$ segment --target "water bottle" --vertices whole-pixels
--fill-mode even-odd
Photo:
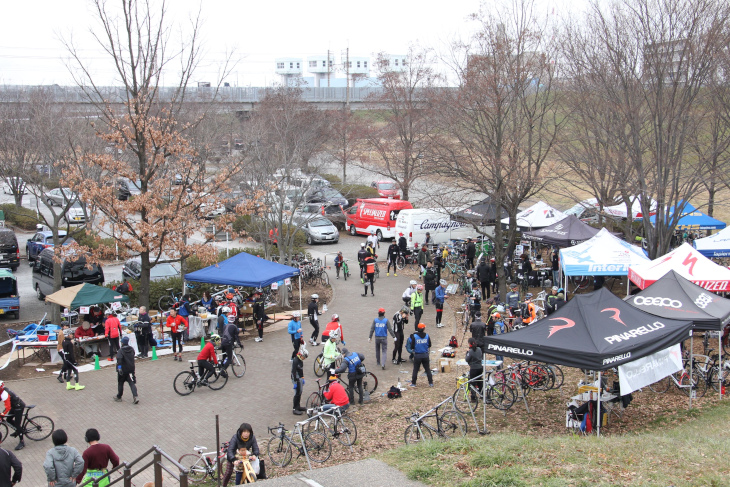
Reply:
[[[326,303],[326,301],[323,305],[323,313],[326,313],[328,311],[328,307]]]
[[[400,379],[399,379],[397,384],[397,388],[400,390],[402,388]]]

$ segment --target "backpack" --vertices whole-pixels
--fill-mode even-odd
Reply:
[[[449,342],[449,347],[459,348],[458,347],[458,343],[456,337],[457,336],[452,336]]]
[[[448,347],[444,349],[442,353],[442,357],[451,358],[455,358],[456,354],[453,348],[449,347]]]
[[[391,386],[390,390],[387,392],[387,396],[389,399],[393,399],[402,397],[401,391],[395,386]]]

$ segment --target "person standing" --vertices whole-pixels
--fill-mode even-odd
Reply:
[[[13,453],[0,447],[0,487],[10,487],[20,482],[22,477],[22,464]],[[0,441],[4,440],[6,438],[0,438]]]
[[[405,257],[408,250],[408,247],[407,240],[403,233],[400,233],[399,236],[398,241],[399,253]]]
[[[342,266],[344,261],[344,258],[342,252],[343,251],[339,251],[334,260],[334,263],[336,271],[336,279],[339,279],[340,274],[340,270]]]
[[[474,269],[474,260],[476,256],[476,246],[472,239],[468,237],[466,248],[466,261],[468,269]]]
[[[471,399],[475,402],[477,399],[476,394],[477,392],[481,393],[482,380],[473,380],[475,379],[483,374],[483,357],[482,350],[474,338],[469,338],[468,341],[469,348],[465,356],[465,360],[469,366],[469,377],[470,383],[473,388],[471,391]]]
[[[138,335],[137,344],[139,353],[138,358],[147,358],[149,352],[150,340],[152,336],[151,319],[145,306],[140,306],[138,320],[136,328],[138,329]]]
[[[339,329],[334,329],[329,334],[327,339],[324,343],[323,353],[322,368],[323,370],[328,372],[332,364],[340,357],[340,353],[337,347],[337,343],[340,338],[340,333]]]
[[[432,260],[431,253],[424,244],[419,251],[417,255],[417,261],[420,267],[420,271],[419,276],[422,276],[426,269],[426,264]]]
[[[394,349],[393,350],[392,359],[393,363],[397,365],[403,362],[402,357],[402,353],[404,342],[405,325],[407,324],[410,310],[407,306],[403,306],[393,317]]]
[[[170,328],[171,332],[172,347],[174,360],[179,361],[183,361],[181,356],[183,349],[183,333],[186,327],[186,320],[177,314],[177,309],[171,308],[165,324]]]
[[[514,316],[515,310],[519,309],[520,296],[517,283],[511,283],[509,287],[510,287],[510,291],[506,295],[506,304],[509,309]]]
[[[189,338],[188,334],[189,322],[189,317],[194,314],[191,308],[188,295],[187,294],[183,294],[179,303],[178,304],[178,316],[184,320],[185,325],[182,330],[182,342],[186,342]],[[181,346],[181,352],[182,350],[182,344]],[[181,362],[181,357],[179,359]]]
[[[121,402],[124,389],[124,382],[129,384],[133,397],[133,404],[139,403],[135,372],[134,350],[129,344],[129,337],[123,336],[121,342],[121,347],[117,354],[118,394],[113,398],[117,402]]]
[[[25,447],[22,428],[21,427],[26,404],[14,393],[9,389],[5,387],[4,381],[0,380],[0,401],[2,401],[3,411],[0,415],[1,418],[8,422],[16,430],[9,436],[14,437],[19,437],[19,442],[15,449],[17,451],[21,450]]]
[[[108,340],[110,353],[108,361],[113,361],[113,358],[119,349],[119,340],[122,333],[121,323],[114,313],[110,309],[105,312],[109,315],[105,321],[104,329],[105,327],[105,335]]]
[[[228,315],[230,314],[231,310],[229,306],[221,306],[219,309],[219,314],[217,320],[217,335],[221,336],[229,322]]]
[[[214,300],[209,291],[203,291],[202,297],[200,303],[209,313],[213,313],[215,309],[215,304]]]
[[[553,286],[559,286],[561,282],[560,275],[560,269],[559,256],[558,249],[553,249],[551,258],[552,268]]]
[[[480,284],[482,296],[490,297],[490,293],[491,291],[490,287],[491,279],[490,280],[491,270],[490,265],[486,261],[486,259],[482,257],[479,263],[476,268],[476,277]]]
[[[361,249],[358,251],[357,258],[360,268],[360,273],[361,283],[365,283],[364,278],[364,274],[365,266],[364,262],[365,258],[370,254],[366,249],[366,244],[361,242]]]
[[[376,363],[380,365],[383,370],[385,369],[385,363],[387,359],[387,337],[388,333],[395,338],[395,335],[392,329],[389,321],[385,316],[385,308],[379,308],[378,313],[378,317],[373,320],[368,341],[372,341],[373,334],[375,334],[376,339],[375,343]]]
[[[70,331],[66,328],[65,332],[59,332],[57,339],[62,339],[62,348],[60,352],[63,361],[63,365],[59,377],[63,376],[63,379],[66,383],[66,390],[82,390],[86,387],[79,384],[79,373],[74,353],[74,348]],[[75,386],[71,384],[72,377],[75,382]]]
[[[80,453],[74,448],[66,445],[68,438],[66,433],[62,428],[53,432],[52,437],[54,447],[47,451],[43,466],[50,487],[76,487],[76,478],[82,473],[84,466],[84,461]]]
[[[496,261],[493,257],[490,260],[490,278],[491,282],[492,290],[496,297],[498,291],[498,275]]]
[[[471,336],[479,347],[483,347],[483,340],[486,334],[487,330],[487,325],[482,320],[482,315],[480,311],[475,314],[475,320],[471,323],[470,328]]]
[[[295,394],[293,400],[293,415],[302,415],[306,408],[301,406],[301,399],[305,382],[303,375],[303,362],[308,356],[308,351],[304,348],[300,349],[292,360],[291,377]]]
[[[426,232],[426,236],[425,236],[423,244],[428,247],[429,247],[433,244],[433,240],[430,234],[430,232]]]
[[[365,270],[364,291],[363,297],[367,296],[368,282],[370,285],[371,295],[374,296],[375,265],[375,257],[369,254],[364,258],[363,263]]]
[[[309,340],[310,344],[314,346],[318,346],[317,339],[319,336],[319,321],[318,323],[319,313],[318,302],[319,298],[318,294],[311,294],[311,300],[308,306],[308,315],[310,323],[313,328],[313,332]]]
[[[439,285],[434,292],[434,304],[436,308],[436,324],[438,329],[444,326],[442,323],[442,316],[445,300],[449,297],[446,293],[447,281],[441,278]]]
[[[418,284],[415,292],[411,294],[411,300],[410,305],[411,311],[414,315],[416,324],[420,323],[420,319],[423,313],[423,302],[424,298],[423,293],[423,285]]]
[[[254,294],[254,299],[252,307],[252,314],[256,327],[259,336],[255,338],[255,342],[263,342],[263,330],[267,317],[265,311],[265,304],[263,298],[262,293],[258,288]]]
[[[363,362],[365,358],[363,355],[355,352],[350,353],[346,347],[342,349],[343,360],[340,366],[335,372],[336,374],[340,374],[347,370],[348,372],[348,394],[350,403],[354,402],[354,389],[356,385],[358,389],[359,399],[358,403],[363,404],[363,395],[362,380],[365,374],[363,372],[364,366]]]
[[[481,311],[481,293],[479,289],[479,285],[477,281],[473,281],[471,287],[471,293],[469,297],[469,308],[471,315],[471,319],[474,320],[476,311]]]
[[[394,239],[388,248],[387,253],[387,269],[386,276],[389,276],[391,267],[392,266],[394,272],[394,276],[397,277],[397,270],[396,263],[397,259],[400,254],[399,248]]]
[[[422,364],[424,367],[430,387],[433,387],[433,379],[430,367],[430,361],[429,357],[431,342],[429,335],[425,331],[426,324],[420,322],[417,327],[418,331],[409,337],[410,345],[413,350],[414,356],[414,363],[411,383],[408,386],[416,388],[417,376]]]
[[[433,268],[436,274],[436,283],[440,282],[441,278],[441,273],[443,266],[444,268],[443,250],[442,246],[439,246],[436,251],[433,257]]]
[[[375,249],[380,247],[379,243],[379,239],[378,239],[375,231],[371,229],[370,235],[367,239],[367,243],[373,250],[373,254],[375,250]]]
[[[426,268],[423,274],[424,283],[425,287],[425,304],[428,305],[429,303],[429,294],[436,290],[437,285],[436,274],[433,268],[433,262],[430,261],[426,263]]]
[[[302,331],[300,321],[301,316],[299,311],[294,311],[292,314],[292,318],[288,325],[288,332],[291,337],[293,348],[293,350],[290,361],[293,361],[299,350],[302,342],[301,338],[302,336]]]
[[[120,463],[120,459],[109,445],[100,443],[100,435],[97,429],[91,428],[86,430],[84,438],[89,445],[82,455],[84,462],[83,471],[76,479],[78,484],[103,477],[108,471],[108,466],[110,462],[113,468],[117,467]],[[99,483],[99,487],[106,487],[110,480],[106,479]]]

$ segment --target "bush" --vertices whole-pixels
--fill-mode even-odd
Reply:
[[[341,183],[341,179],[339,176],[331,174],[325,174],[321,175],[321,177],[327,180],[332,185],[339,184]]]
[[[369,198],[376,198],[380,197],[376,188],[373,188],[369,186],[356,184],[333,184],[333,188],[340,192],[345,198],[347,198],[350,205],[354,204],[358,198],[362,199]]]
[[[74,239],[81,245],[86,246],[92,249],[97,249],[101,244],[111,249],[115,249],[115,240],[112,238],[99,238],[98,233],[88,228],[84,228],[74,233]]]
[[[6,222],[11,225],[18,227],[25,230],[35,230],[36,226],[39,222],[35,211],[27,208],[19,207],[12,203],[0,205],[0,209],[2,209],[5,215]]]

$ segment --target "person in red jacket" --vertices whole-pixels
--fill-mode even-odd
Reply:
[[[105,322],[105,335],[109,342],[110,355],[107,361],[113,361],[113,359],[120,347],[120,339],[122,332],[121,322],[111,310],[107,310],[106,313],[108,316]]]
[[[339,315],[335,313],[332,315],[331,320],[326,326],[326,327],[322,334],[322,343],[325,344],[329,338],[330,334],[333,330],[339,330],[340,336],[340,341],[342,341],[343,345],[345,344],[342,326],[339,320]]]
[[[181,354],[183,350],[183,346],[182,339],[183,333],[186,328],[187,322],[185,318],[178,315],[175,308],[171,309],[167,318],[166,325],[171,328],[172,347],[174,356],[174,360],[182,361]],[[177,351],[179,346],[179,352]]]
[[[86,343],[82,340],[89,338],[94,338],[96,335],[89,322],[88,321],[84,321],[81,326],[77,327],[74,333],[74,338],[81,343],[84,351],[85,356],[88,357],[94,354],[99,355],[98,343]]]
[[[350,401],[347,393],[341,383],[337,379],[337,375],[331,375],[329,378],[329,383],[323,394],[329,403],[322,405],[322,410],[325,411],[339,406],[341,412],[346,411],[349,407]]]
[[[87,481],[99,478],[107,473],[108,464],[111,463],[113,468],[117,467],[120,463],[120,459],[109,445],[100,443],[100,435],[97,429],[91,428],[86,431],[84,439],[90,446],[83,452],[82,457],[84,461],[84,468],[81,474],[77,477],[76,481],[80,484]]]
[[[213,333],[197,357],[200,378],[199,381],[199,385],[207,386],[207,378],[217,373],[214,364],[217,365],[218,361],[215,349],[215,346],[219,344],[221,339],[219,335]]]

